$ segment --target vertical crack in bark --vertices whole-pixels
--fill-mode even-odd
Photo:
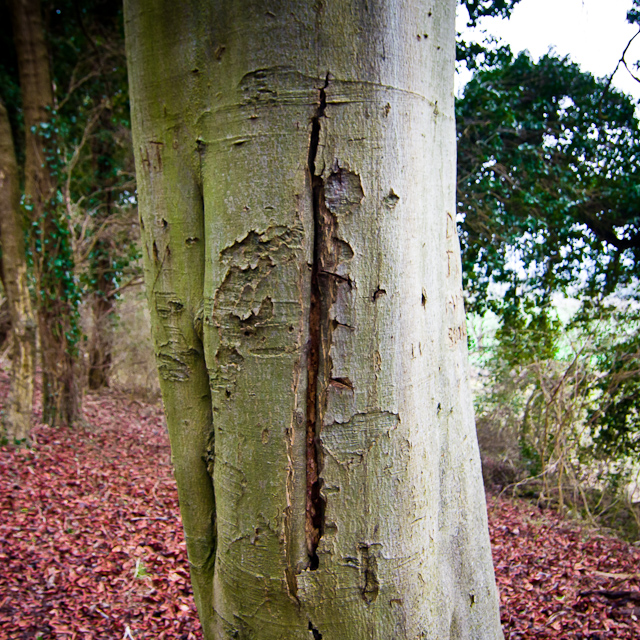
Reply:
[[[316,629],[311,621],[309,621],[308,630],[312,633],[314,640],[322,640],[322,634]]]
[[[324,183],[321,175],[316,175],[316,159],[320,140],[321,120],[325,115],[326,105],[326,91],[329,81],[328,73],[324,85],[319,91],[319,103],[315,114],[311,121],[311,132],[308,159],[309,180],[311,184],[314,226],[314,238],[309,321],[308,372],[306,406],[306,510],[305,529],[307,550],[309,557],[309,568],[314,571],[319,565],[317,550],[318,544],[323,532],[325,503],[321,493],[321,479],[319,475],[321,461],[318,440],[322,420],[321,401],[323,394],[320,389],[321,369],[328,353],[328,345],[321,344],[327,337],[326,328],[322,328],[326,318],[325,310],[327,301],[323,299],[324,294],[320,276],[322,270],[323,254],[327,252],[327,235],[326,222],[327,214],[331,218],[324,202]]]
[[[362,581],[363,579],[362,595],[363,599],[369,604],[374,603],[378,596],[380,585],[377,575],[378,571],[376,557],[370,545],[362,544],[360,546]]]

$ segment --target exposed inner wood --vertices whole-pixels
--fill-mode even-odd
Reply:
[[[328,82],[328,75],[325,84],[319,91],[319,104],[312,121],[308,160],[308,170],[311,183],[314,221],[314,237],[309,324],[308,359],[308,375],[306,405],[306,511],[305,530],[310,569],[315,570],[319,565],[317,549],[323,528],[324,512],[324,500],[321,494],[321,486],[318,436],[321,420],[319,409],[320,394],[318,389],[321,360],[321,344],[323,339],[322,322],[323,294],[320,273],[322,269],[322,253],[326,251],[324,239],[327,235],[324,223],[327,211],[324,202],[324,183],[321,176],[316,174],[316,160],[320,137],[321,123],[326,107],[326,89]]]

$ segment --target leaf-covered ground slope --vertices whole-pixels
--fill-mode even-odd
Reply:
[[[161,407],[142,404],[117,395],[87,396],[84,405],[86,428],[75,430],[38,425],[35,432],[37,445],[32,451],[0,449],[0,639],[124,639],[190,640],[202,637],[189,582],[185,548]],[[0,399],[6,398],[6,376],[0,372]]]
[[[507,640],[554,638],[582,640],[640,640],[640,548],[590,529],[581,528],[549,510],[542,511],[535,506],[520,500],[512,501],[489,497],[490,528],[496,577],[500,593],[503,628]]]
[[[29,451],[0,448],[0,639],[144,639],[191,640],[201,637],[189,584],[185,549],[161,408],[112,393],[85,397],[86,428],[74,430],[36,426],[37,447]],[[525,503],[490,498],[489,511],[505,637],[509,640],[532,638],[618,639],[640,639],[640,550],[614,539],[583,530]],[[7,395],[7,375],[0,371],[0,404]]]

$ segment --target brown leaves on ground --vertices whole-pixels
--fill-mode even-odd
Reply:
[[[489,516],[496,578],[500,592],[502,621],[506,640],[540,639],[605,640],[637,640],[640,636],[640,549],[612,537],[579,527],[551,511],[542,511],[531,503],[488,498]]]
[[[36,446],[31,450],[0,449],[0,638],[13,640],[52,639],[193,640],[202,638],[189,583],[187,561],[167,438],[160,407],[135,402],[123,395],[108,393],[85,397],[86,427],[73,430],[38,425],[35,430]],[[501,596],[502,618],[506,639],[552,638],[592,640],[640,638],[640,550],[616,539],[578,528],[525,502],[489,498],[489,513],[497,580]],[[0,404],[7,395],[7,375],[0,370]]]
[[[0,639],[141,639],[192,640],[202,638],[192,595],[167,438],[160,407],[143,405],[118,395],[90,395],[84,399],[86,427],[73,430],[66,428],[52,429],[39,424],[35,430],[36,446],[31,450],[0,449]],[[6,398],[6,375],[0,372],[0,399]]]

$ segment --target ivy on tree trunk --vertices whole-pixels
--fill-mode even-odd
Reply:
[[[43,397],[43,421],[52,425],[61,422],[71,425],[81,418],[81,399],[77,373],[77,342],[79,335],[77,304],[77,289],[73,274],[73,261],[69,239],[68,223],[59,205],[59,196],[56,179],[55,121],[52,116],[53,93],[39,0],[10,0],[14,38],[17,54],[26,141],[25,150],[25,204],[30,216],[30,249],[33,262],[36,296],[36,306],[42,363]]]

